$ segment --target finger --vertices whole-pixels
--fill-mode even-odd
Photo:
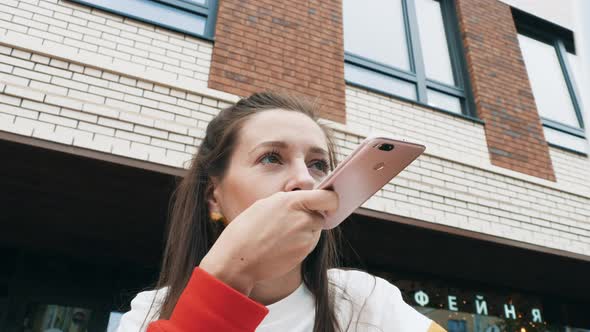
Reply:
[[[333,191],[327,190],[300,190],[289,193],[295,208],[310,211],[335,211],[338,207],[339,201],[338,194]]]

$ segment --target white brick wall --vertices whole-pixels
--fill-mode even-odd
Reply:
[[[196,38],[124,17],[68,1],[58,0],[21,1],[5,0],[0,5],[0,42],[6,45],[16,45],[57,57],[105,68],[140,73],[155,79],[164,78],[168,81],[176,81],[206,87],[211,59],[212,47],[211,43]]]
[[[518,178],[539,184],[586,197],[590,197],[590,183],[586,180],[590,175],[590,158],[555,148],[549,148],[556,177],[556,182],[547,181],[491,165],[485,137],[484,125],[411,104],[378,94],[354,87],[347,87],[346,100],[346,111],[347,121],[346,125],[336,125],[339,130],[362,137],[375,133],[382,132],[394,137],[409,139],[427,146],[426,153],[431,155]],[[356,144],[347,142],[345,148],[349,149]]]
[[[453,116],[425,109],[374,93],[353,87],[346,87],[346,128],[356,133],[366,134],[384,132],[395,137],[410,138],[414,141],[424,144],[429,152],[451,159],[457,158],[458,155],[474,163],[485,165],[490,164],[483,126],[478,123],[460,120]]]
[[[347,125],[335,127],[341,158],[349,153],[365,137],[373,133],[384,132],[392,136],[419,142],[427,146],[426,153],[411,165],[375,196],[365,203],[364,207],[394,214],[489,234],[557,249],[590,255],[590,186],[587,179],[590,175],[590,162],[588,158],[551,148],[551,155],[557,178],[557,183],[537,179],[491,165],[488,155],[483,125],[426,109],[353,87],[347,87],[346,101]]]
[[[227,106],[227,102],[219,101],[192,93],[138,80],[113,73],[50,58],[3,46],[0,50],[0,130],[57,142],[155,162],[178,167],[189,167],[184,163],[190,159],[195,147],[201,140],[207,123],[221,106]],[[205,112],[199,110],[204,106]]]
[[[590,199],[552,189],[446,160],[426,155],[413,164],[381,192],[376,203],[385,205],[385,211],[415,218],[541,245],[590,255]]]
[[[550,154],[557,181],[566,185],[576,192],[582,192],[590,190],[590,158],[583,156],[571,153],[555,148],[550,148]]]

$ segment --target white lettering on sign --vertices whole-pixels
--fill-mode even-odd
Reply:
[[[475,314],[489,316],[489,308],[483,295],[475,295]],[[421,290],[414,293],[414,301],[421,306],[427,306],[430,302],[429,295],[425,292]],[[508,319],[516,319],[517,314],[514,304],[504,304],[504,316]],[[538,323],[543,323],[541,310],[537,308],[532,308],[531,311],[532,318],[531,322]],[[453,311],[458,311],[458,300],[456,296],[450,295],[448,297],[448,310]]]
[[[456,296],[448,296],[448,304],[449,310],[454,311],[458,311],[456,300]]]
[[[476,302],[475,300],[476,306],[476,313],[482,315],[488,315],[487,303],[486,302],[484,299],[484,297],[480,295],[476,295]]]
[[[428,304],[429,302],[429,296],[424,292],[420,290],[421,291],[416,292],[414,298],[416,302],[417,303],[422,306],[424,306]]]
[[[531,311],[533,318],[533,322],[536,322],[540,323],[542,322],[541,313],[540,309],[535,308]]]
[[[508,318],[516,319],[516,311],[514,305],[510,304],[511,305],[504,304],[505,317]],[[511,316],[513,317],[510,317]]]

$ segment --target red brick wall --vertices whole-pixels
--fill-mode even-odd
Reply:
[[[535,104],[530,84],[518,42],[516,29],[509,6],[497,0],[457,0],[457,9],[464,46],[478,114],[485,122],[485,131],[492,164],[553,181],[555,178],[547,144],[544,136],[541,123]]]
[[[300,1],[278,0],[221,0],[219,4],[209,83],[208,87],[245,97],[254,92],[267,89],[291,91],[313,97],[320,97],[323,110],[322,117],[343,123],[345,122],[345,98],[342,14],[342,0],[321,0]]]

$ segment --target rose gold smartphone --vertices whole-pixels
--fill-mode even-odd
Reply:
[[[395,140],[390,138],[373,136],[366,139],[325,178],[314,188],[333,190],[339,194],[339,207],[336,211],[329,213],[323,213],[325,217],[324,229],[330,229],[336,227],[374,194],[404,169],[426,150],[424,145]]]

